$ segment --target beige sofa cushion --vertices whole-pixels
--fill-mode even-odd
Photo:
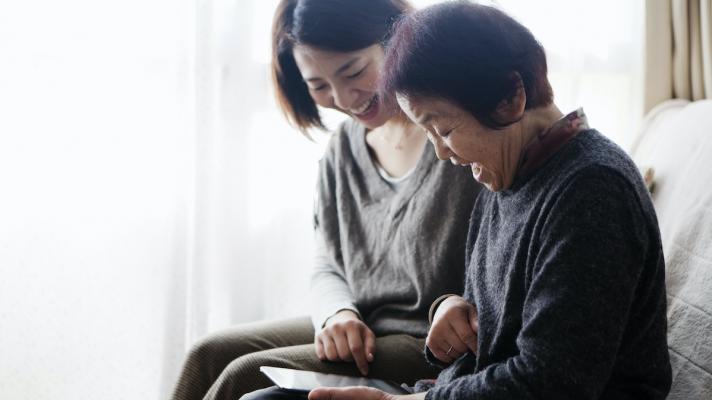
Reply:
[[[668,339],[673,372],[673,386],[668,400],[712,400],[712,101],[689,102],[681,100],[673,100],[656,107],[647,117],[642,131],[631,151],[632,157],[642,169],[649,167],[654,169],[654,185],[652,194],[660,225],[666,261],[666,273],[668,297]]]

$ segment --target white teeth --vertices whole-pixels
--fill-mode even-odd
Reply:
[[[371,105],[373,102],[375,98],[375,96],[374,96],[366,102],[359,107],[358,108],[354,108],[350,111],[355,114],[361,114],[365,112]]]
[[[455,156],[452,156],[448,158],[452,164],[456,166],[464,166],[468,165],[467,163],[463,163],[460,159]]]

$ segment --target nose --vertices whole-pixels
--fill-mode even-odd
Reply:
[[[344,110],[348,110],[358,98],[358,93],[354,90],[349,89],[351,88],[335,87],[332,93],[333,97],[334,103],[337,107]]]
[[[428,133],[428,137],[432,143],[435,149],[436,155],[439,159],[444,161],[450,159],[454,154],[449,148],[443,141],[443,140],[435,135],[429,134]]]

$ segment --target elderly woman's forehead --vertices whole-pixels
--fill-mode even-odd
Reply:
[[[425,123],[436,118],[452,115],[453,105],[444,99],[419,96],[408,96],[401,94],[397,94],[396,97],[398,103],[405,113],[420,123]]]
[[[397,102],[402,110],[411,120],[417,123],[421,122],[422,115],[425,111],[420,103],[415,99],[409,96],[401,94],[396,94],[396,98]]]
[[[417,114],[423,113],[426,110],[432,107],[433,103],[422,97],[419,96],[405,95],[397,92],[396,97],[397,101],[402,108],[406,108]]]

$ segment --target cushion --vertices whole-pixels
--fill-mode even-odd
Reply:
[[[643,129],[632,148],[632,157],[641,168],[652,168],[654,172],[652,196],[658,215],[666,261],[666,273],[668,301],[668,342],[673,370],[673,385],[668,399],[677,400],[712,399],[712,100],[692,102],[681,100],[673,100],[664,103],[652,110],[646,118]]]

